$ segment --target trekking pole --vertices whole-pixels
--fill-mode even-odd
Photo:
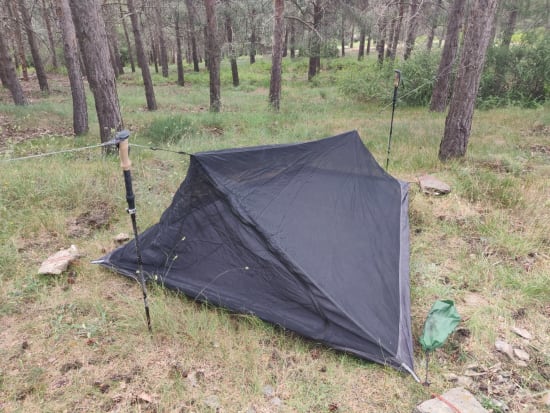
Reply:
[[[394,88],[392,104],[392,109],[390,129],[388,142],[387,153],[386,168],[386,172],[388,169],[390,156],[393,125],[394,115],[397,98],[398,87],[399,87],[401,80],[401,71],[396,69],[394,79]]]
[[[142,266],[142,260],[137,227],[136,218],[135,197],[132,186],[131,169],[131,162],[129,156],[129,144],[128,139],[130,135],[130,131],[124,130],[116,133],[114,142],[118,147],[121,169],[122,167],[125,182],[126,196],[128,207],[126,211],[130,214],[134,236],[137,259],[137,270],[138,280],[141,286],[143,297],[146,317],[148,329],[151,334],[152,331],[146,285],[145,279]]]

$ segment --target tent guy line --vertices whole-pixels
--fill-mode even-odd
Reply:
[[[94,145],[81,147],[62,150],[22,156],[20,157],[4,159],[0,159],[0,163],[3,162],[12,162],[31,159],[51,156],[82,151],[90,149],[94,149],[99,147],[110,146],[114,144],[111,140],[103,143]],[[128,146],[148,149],[154,151],[163,151],[175,153],[190,156],[194,154],[187,152],[183,151],[179,151],[158,147],[141,145],[132,143]],[[6,155],[6,152],[2,153]]]

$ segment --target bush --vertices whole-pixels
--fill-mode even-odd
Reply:
[[[424,106],[429,104],[440,60],[440,54],[431,52],[425,51],[423,52],[415,53],[407,60],[403,61],[401,65],[402,81],[402,90],[400,96],[400,100],[411,106]]]
[[[152,144],[171,144],[176,143],[187,137],[189,137],[197,133],[197,129],[192,123],[190,119],[183,116],[170,116],[153,120],[149,126],[144,132],[144,136],[148,138]]]
[[[488,108],[509,105],[513,104],[530,107],[544,102],[549,89],[550,69],[550,33],[531,32],[522,35],[520,43],[504,48],[500,46],[494,46],[488,50],[484,71],[480,83],[480,89],[478,95],[478,107]]]
[[[389,65],[384,65],[380,66],[375,61],[370,64],[344,65],[345,70],[341,70],[335,73],[335,82],[340,92],[344,95],[359,102],[386,101],[391,94],[393,77],[393,67]]]

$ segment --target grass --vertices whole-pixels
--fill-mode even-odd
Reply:
[[[34,102],[23,109],[12,106],[5,90],[0,91],[0,309],[0,411],[176,411],[189,412],[238,411],[275,412],[276,396],[282,403],[279,412],[408,412],[419,402],[456,385],[445,380],[446,373],[463,374],[473,363],[482,371],[501,363],[498,372],[472,384],[471,389],[488,408],[501,399],[515,412],[544,411],[538,398],[546,389],[550,371],[550,178],[548,126],[550,113],[546,107],[534,109],[509,108],[476,112],[466,159],[443,164],[436,158],[445,118],[421,108],[396,107],[389,172],[410,184],[412,324],[417,372],[423,375],[424,356],[417,345],[425,317],[434,299],[454,299],[463,318],[460,328],[434,356],[430,368],[431,388],[420,387],[410,376],[337,352],[256,319],[199,303],[155,285],[150,290],[154,336],[147,335],[139,285],[88,263],[115,248],[114,235],[132,231],[125,210],[124,185],[116,157],[104,157],[99,149],[8,163],[8,158],[98,144],[97,122],[89,93],[91,133],[81,138],[70,138],[71,109],[66,80],[54,75],[49,82],[55,93],[43,97],[34,85],[27,85]],[[356,128],[377,160],[385,165],[391,100],[359,104],[349,100],[337,83],[359,63],[341,59],[329,63],[315,83],[307,84],[304,61],[285,61],[281,113],[274,113],[268,108],[269,63],[261,60],[254,66],[239,60],[241,86],[233,88],[227,66],[222,66],[222,114],[208,112],[207,73],[186,71],[186,86],[178,88],[173,67],[169,79],[154,76],[159,111],[147,112],[140,75],[128,73],[120,77],[118,88],[124,120],[135,143],[191,152],[250,145],[295,142],[320,138]],[[134,148],[131,154],[140,229],[156,223],[186,174],[188,157],[166,152]],[[65,273],[56,277],[36,276],[38,266],[48,255],[75,243],[84,256]],[[417,177],[428,172],[451,184],[453,191],[445,197],[429,197],[419,192]],[[497,337],[527,350],[532,358],[526,367],[519,367],[493,350]],[[527,345],[511,332],[512,326],[525,328],[536,337]]]

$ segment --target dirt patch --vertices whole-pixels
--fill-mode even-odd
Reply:
[[[80,214],[78,217],[69,219],[67,222],[67,233],[69,237],[77,238],[89,236],[92,232],[99,229],[106,228],[109,226],[110,221],[114,208],[106,203],[100,203],[91,210]]]

